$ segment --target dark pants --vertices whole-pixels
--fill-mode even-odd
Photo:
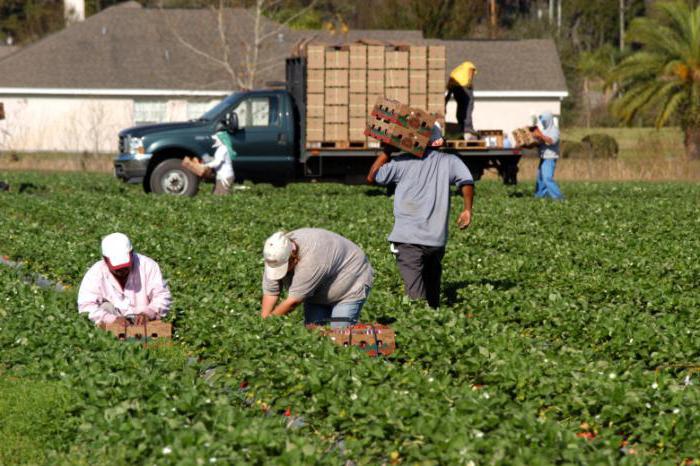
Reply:
[[[425,299],[431,308],[438,308],[440,299],[440,289],[442,268],[441,263],[445,253],[445,247],[438,247],[401,243],[395,244],[398,250],[397,263],[405,288],[405,293],[412,299]]]
[[[473,89],[460,86],[454,86],[449,89],[448,96],[453,95],[457,104],[456,116],[459,127],[465,132],[474,133],[472,118],[474,103]]]

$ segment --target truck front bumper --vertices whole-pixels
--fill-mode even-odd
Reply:
[[[141,182],[146,175],[148,164],[152,154],[140,154],[136,155],[132,154],[120,153],[114,160],[114,164],[115,176],[123,181],[133,183]]]

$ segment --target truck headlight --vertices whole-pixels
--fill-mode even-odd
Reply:
[[[128,143],[129,153],[135,155],[141,155],[145,153],[145,149],[143,143],[143,138],[135,137],[129,137]]]

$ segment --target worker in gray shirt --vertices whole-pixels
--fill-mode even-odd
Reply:
[[[432,308],[439,307],[442,264],[447,240],[450,204],[450,185],[455,184],[462,193],[464,206],[457,220],[458,225],[462,230],[470,225],[472,214],[473,190],[473,179],[467,167],[457,156],[439,151],[439,147],[444,144],[440,127],[435,125],[429,147],[422,159],[406,153],[390,159],[391,147],[379,155],[372,166],[367,178],[368,182],[383,185],[396,183],[394,202],[394,226],[388,238],[397,257],[398,268],[404,283],[406,294],[412,299],[425,299]]]
[[[263,252],[265,265],[262,283],[262,318],[287,314],[303,301],[306,324],[326,324],[330,322],[332,327],[341,327],[356,323],[362,308],[369,294],[373,281],[373,269],[361,248],[349,240],[335,233],[320,228],[303,228],[286,233],[278,231],[265,241]],[[287,297],[277,304],[283,288],[288,290]]]

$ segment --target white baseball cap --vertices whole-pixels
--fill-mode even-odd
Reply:
[[[115,270],[130,266],[131,264],[131,259],[132,245],[129,239],[125,234],[116,232],[106,236],[103,239],[101,245],[102,254],[111,270]]]
[[[271,280],[280,280],[287,274],[288,268],[288,263],[294,248],[292,243],[285,233],[280,231],[273,234],[265,241],[263,252],[265,267],[264,272],[266,277]]]

